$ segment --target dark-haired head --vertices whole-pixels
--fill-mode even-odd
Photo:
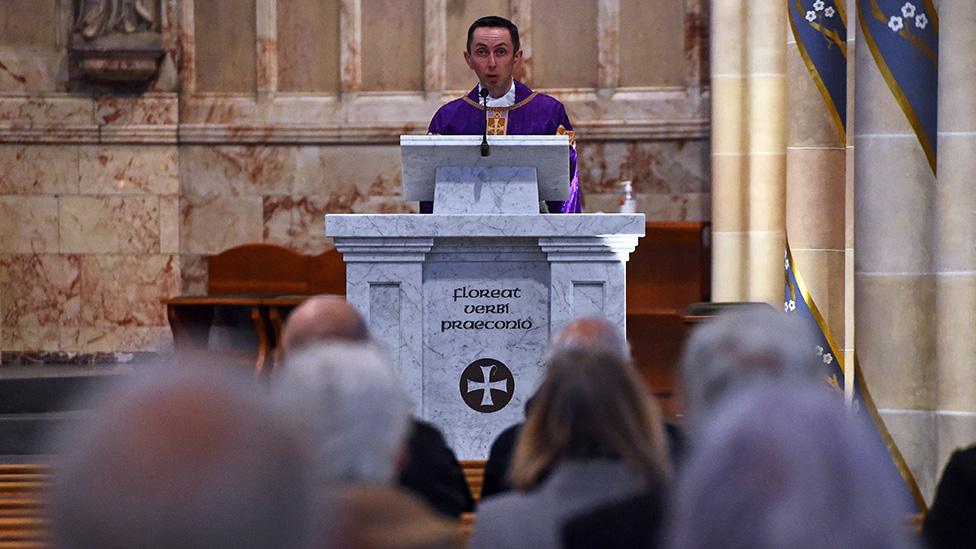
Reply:
[[[499,16],[486,16],[478,19],[472,23],[468,30],[466,46],[467,51],[471,52],[472,41],[474,32],[477,28],[487,27],[490,28],[504,28],[508,30],[510,34],[512,44],[513,52],[520,50],[520,43],[519,32],[517,26],[509,20]]]

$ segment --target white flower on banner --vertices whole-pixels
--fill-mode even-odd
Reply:
[[[889,19],[888,25],[890,29],[894,32],[900,31],[904,26],[903,19],[900,17],[892,15]]]
[[[784,301],[784,307],[783,305],[784,311],[784,313],[788,313],[789,311],[789,306],[788,301]]]
[[[916,7],[910,2],[906,2],[901,8],[902,15],[906,18],[911,18],[915,16],[916,12]]]
[[[920,29],[924,29],[928,24],[928,19],[926,14],[922,13],[915,16],[915,25]]]
[[[787,272],[790,268],[790,263],[788,258],[787,257],[784,261],[784,267]]]
[[[805,17],[808,22],[813,22],[817,17],[815,11],[811,10],[806,12]]]
[[[817,345],[816,347],[815,345],[815,350],[818,356],[822,356],[824,351],[824,348],[821,346]]]
[[[823,11],[825,6],[825,4],[823,0],[816,0],[813,5],[814,9],[817,11]]]
[[[795,311],[796,307],[796,302],[793,300],[789,300],[787,304],[789,312]]]
[[[831,353],[826,353],[822,355],[822,360],[824,364],[828,364],[832,363],[833,359],[833,357]]]
[[[835,11],[834,7],[827,7],[824,12],[824,15],[829,18],[833,17],[835,13]]]

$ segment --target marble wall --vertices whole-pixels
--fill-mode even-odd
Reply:
[[[243,243],[272,242],[314,255],[332,247],[322,235],[322,216],[329,212],[410,212],[417,206],[401,201],[397,137],[403,133],[423,133],[435,108],[475,84],[461,54],[468,22],[490,12],[512,17],[521,27],[525,61],[518,77],[564,101],[577,130],[586,211],[616,211],[622,179],[633,179],[639,207],[652,220],[700,220],[709,218],[707,17],[704,0],[666,0],[654,11],[633,0],[580,0],[573,5],[545,0],[209,0],[162,0],[162,26],[165,61],[159,76],[137,93],[121,93],[73,78],[68,48],[74,3],[66,0],[6,0],[0,14],[0,350],[6,352],[94,353],[167,350],[172,344],[161,298],[206,292],[206,256]]]

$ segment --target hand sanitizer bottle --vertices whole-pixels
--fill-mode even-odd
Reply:
[[[619,201],[620,209],[620,213],[636,213],[637,210],[636,201],[633,197],[632,181],[628,180],[620,182],[620,184],[624,189],[624,197]]]

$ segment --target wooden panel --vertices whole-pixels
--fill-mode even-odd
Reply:
[[[364,91],[419,91],[423,89],[424,64],[424,0],[362,0],[362,86]]]
[[[707,234],[708,224],[699,222],[646,222],[645,235],[639,242],[627,265],[627,336],[636,365],[657,398],[666,416],[673,420],[682,410],[678,378],[679,359],[689,328],[683,317],[688,304],[709,300],[710,253]]]
[[[667,309],[681,312],[688,304],[708,300],[708,274],[710,270],[709,252],[705,235],[707,224],[699,222],[647,222],[645,236],[639,242],[627,265],[627,313],[645,313]]]
[[[573,2],[571,8],[562,0],[534,0],[532,18],[533,76],[532,85],[537,88],[592,88],[597,86],[597,62],[598,54],[597,31],[597,0],[580,0]]]
[[[659,0],[650,4],[644,0],[620,0],[620,86],[683,86],[686,61],[684,51],[684,0]]]
[[[277,3],[278,83],[279,92],[337,92],[339,88],[339,0],[288,0]]]
[[[256,86],[255,66],[256,60],[256,13],[255,0],[194,0],[194,36],[196,92],[225,92],[254,93]]]
[[[21,46],[45,48],[56,48],[56,31],[58,24],[56,0],[0,0],[0,45],[7,46]]]
[[[345,264],[341,253],[333,249],[321,254],[309,258],[308,291],[311,294],[345,295],[346,289]]]
[[[268,244],[249,244],[230,249],[210,258],[208,273],[208,294],[307,294],[308,258],[285,248]]]
[[[509,18],[509,2],[505,0],[447,0],[446,5],[447,37],[447,89],[455,90],[460,89],[467,90],[473,87],[477,82],[477,78],[464,61],[463,52],[466,48],[467,32],[470,25],[478,18],[493,15]]]

